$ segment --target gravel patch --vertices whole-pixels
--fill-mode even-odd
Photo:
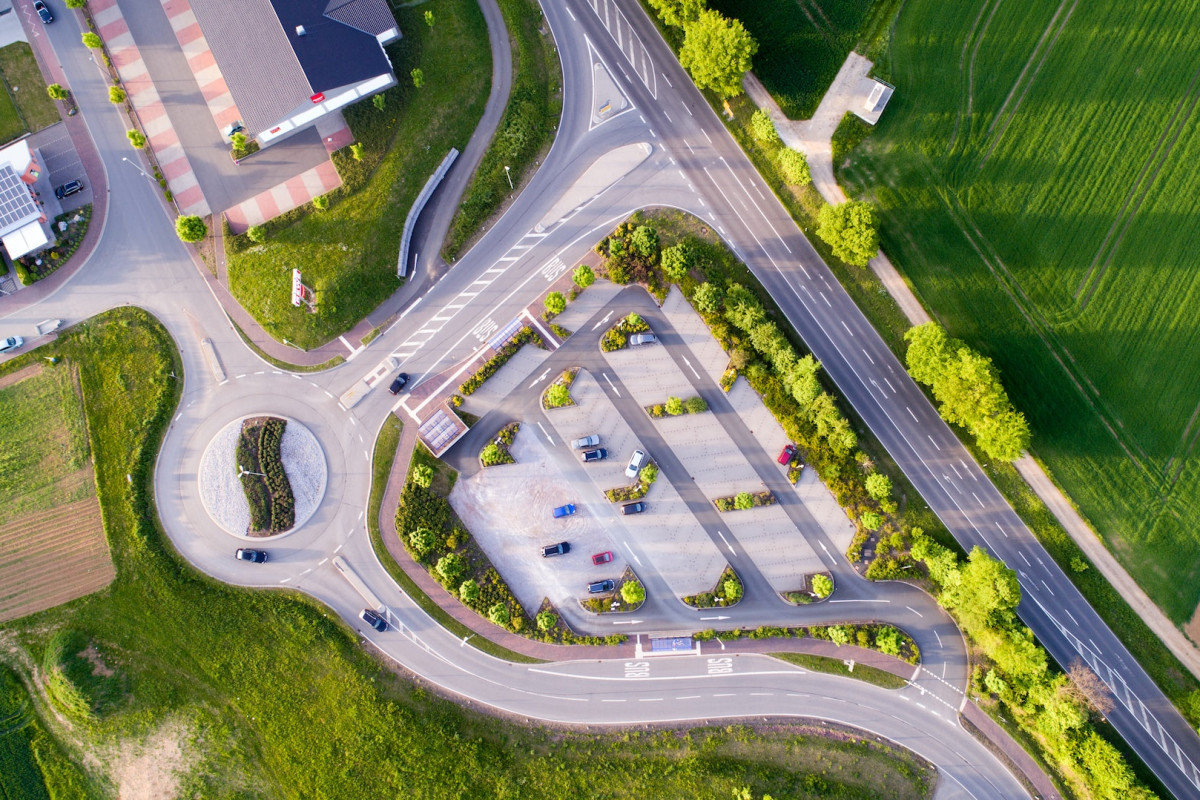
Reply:
[[[228,424],[211,439],[202,457],[197,478],[202,502],[209,516],[225,531],[236,536],[246,537],[250,524],[249,505],[238,477],[238,466],[236,462],[236,447],[244,417]],[[323,498],[328,476],[323,451],[315,436],[302,424],[289,419],[281,441],[281,459],[293,491],[295,510],[295,524],[291,530],[296,530],[311,518]]]

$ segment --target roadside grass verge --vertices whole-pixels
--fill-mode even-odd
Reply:
[[[887,689],[899,689],[907,685],[905,679],[880,669],[862,664],[855,664],[853,671],[841,660],[817,655],[798,653],[781,652],[768,654],[773,657],[812,671],[849,677]]]
[[[5,126],[0,132],[0,143],[8,141],[26,130],[32,133],[59,122],[61,118],[55,101],[48,96],[44,79],[29,44],[25,42],[16,42],[0,48],[0,74],[3,78],[14,112],[7,111],[7,103],[0,97],[0,106],[6,106],[0,113],[0,124]],[[14,134],[8,136],[7,131],[10,124],[10,113],[14,114],[20,129]]]
[[[447,236],[443,251],[444,259],[452,262],[474,238],[483,224],[503,203],[507,195],[513,193],[508,181],[519,187],[536,158],[552,143],[562,107],[561,70],[553,40],[545,26],[542,12],[534,0],[499,0],[513,52],[513,86],[506,109],[494,136],[464,194]]]
[[[362,162],[341,150],[333,158],[346,185],[333,192],[328,210],[320,211],[308,204],[264,225],[266,240],[257,246],[244,235],[226,238],[230,286],[235,297],[271,336],[311,350],[354,326],[400,286],[396,273],[400,237],[407,212],[421,189],[451,147],[464,148],[482,113],[490,82],[490,53],[485,23],[477,5],[469,0],[438,0],[435,26],[431,28],[423,21],[423,7],[403,7],[394,12],[405,38],[387,49],[400,84],[384,93],[385,107],[381,112],[369,100],[347,108],[344,113],[357,140],[365,145]],[[317,313],[290,305],[291,268],[300,267],[306,284],[315,290]],[[426,78],[423,88],[415,89],[408,75],[413,68],[421,68]]]

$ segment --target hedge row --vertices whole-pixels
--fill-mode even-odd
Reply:
[[[529,327],[525,326],[521,328],[511,340],[500,348],[488,361],[459,387],[458,393],[462,395],[472,395],[489,378],[497,372],[524,344],[532,342],[539,347],[545,347],[544,343],[540,336]]]
[[[638,500],[645,496],[651,486],[657,478],[659,468],[652,459],[639,473],[638,482],[631,486],[617,487],[606,490],[604,495],[612,502],[632,501]]]
[[[743,510],[756,507],[770,506],[776,503],[777,499],[771,491],[767,490],[753,493],[743,492],[733,496],[716,498],[713,502],[719,511]]]

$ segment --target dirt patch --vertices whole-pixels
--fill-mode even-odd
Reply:
[[[93,674],[102,677],[112,677],[115,673],[104,661],[101,655],[95,648],[93,644],[89,644],[88,647],[81,651],[78,655],[86,660],[91,664]]]
[[[21,369],[4,376],[0,376],[0,390],[13,385],[27,378],[35,376],[41,373],[42,369],[42,365],[38,363],[29,365]]]
[[[187,749],[188,729],[183,723],[166,723],[144,740],[124,740],[117,747],[112,759],[110,774],[118,789],[118,795],[121,800],[160,800],[177,796],[181,778],[196,760],[196,754]]]
[[[1200,605],[1198,605],[1191,618],[1183,627],[1184,634],[1196,645],[1200,645]]]

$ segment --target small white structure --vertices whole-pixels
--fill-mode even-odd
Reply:
[[[23,139],[0,150],[0,240],[12,260],[43,248],[50,243],[44,226],[46,216],[39,201],[34,196],[32,186],[41,174],[41,168],[29,147],[27,140]]]
[[[876,124],[894,91],[894,86],[874,78],[866,77],[858,83],[856,95],[863,97],[861,104],[852,104],[850,109],[857,116],[872,125]]]

